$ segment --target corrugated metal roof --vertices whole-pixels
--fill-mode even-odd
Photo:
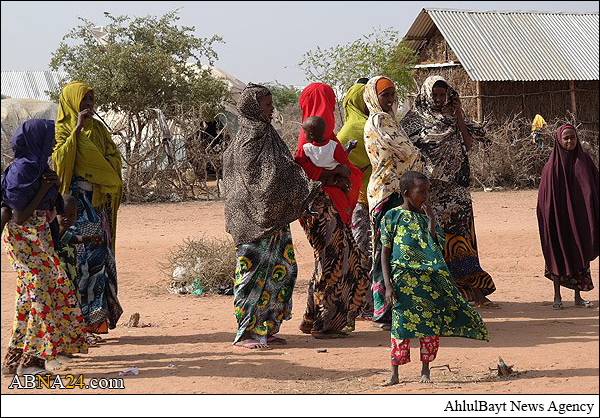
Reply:
[[[2,71],[1,76],[1,93],[12,98],[24,98],[48,101],[51,99],[45,91],[52,91],[58,89],[61,81],[69,76],[63,71]]]
[[[404,39],[417,51],[437,27],[456,55],[470,77],[477,81],[598,80],[600,71],[599,58],[599,13],[587,13],[522,11],[476,11],[441,9],[423,9],[407,33]]]

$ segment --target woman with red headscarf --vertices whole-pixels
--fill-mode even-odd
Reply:
[[[578,138],[576,130],[572,125],[563,125],[557,130],[553,150],[542,172],[538,195],[537,214],[542,250],[545,261],[545,276],[554,282],[554,309],[563,309],[560,286],[575,290],[575,306],[592,307],[592,303],[583,299],[580,294],[581,291],[589,291],[593,289],[590,271],[590,262],[599,256],[599,195],[598,170],[591,158],[583,149]]]
[[[325,182],[328,177],[340,175],[348,178],[350,184],[348,195],[338,186],[323,186],[323,193],[314,202],[311,209],[311,214],[303,216],[300,220],[315,254],[315,270],[309,284],[307,307],[300,328],[302,332],[311,334],[316,338],[337,338],[347,336],[342,330],[352,330],[354,320],[366,294],[368,272],[363,268],[365,256],[355,243],[350,226],[353,206],[351,196],[358,196],[361,184],[362,173],[348,161],[330,170],[318,167],[302,152],[307,140],[301,130],[295,160],[304,170],[310,179]],[[322,83],[312,83],[304,89],[299,99],[303,121],[310,116],[319,116],[325,121],[326,127],[323,140],[339,142],[333,132],[334,126],[335,93],[331,87]]]

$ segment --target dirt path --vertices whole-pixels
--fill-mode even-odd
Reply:
[[[90,392],[139,394],[146,393],[264,393],[368,393],[381,394],[388,393],[541,394],[598,393],[599,356],[598,335],[598,288],[583,295],[594,302],[596,307],[591,309],[573,307],[571,291],[563,293],[566,309],[554,312],[551,307],[552,285],[543,275],[543,265],[535,217],[536,191],[473,194],[481,264],[493,277],[498,289],[491,298],[502,305],[501,309],[480,311],[490,330],[491,342],[485,343],[456,338],[442,338],[438,358],[432,365],[450,364],[451,371],[433,368],[431,386],[416,383],[420,367],[417,352],[413,344],[413,362],[400,369],[403,385],[381,389],[389,367],[389,333],[373,328],[369,322],[358,322],[352,337],[344,340],[315,340],[300,333],[298,327],[306,301],[306,291],[313,261],[312,252],[298,223],[291,224],[299,265],[298,284],[294,293],[294,318],[282,325],[280,336],[288,339],[289,344],[269,351],[257,352],[231,346],[236,327],[231,296],[194,297],[169,295],[166,290],[169,280],[160,273],[157,264],[165,260],[166,252],[185,238],[205,235],[224,236],[223,202],[202,202],[134,206],[124,205],[119,213],[117,258],[119,273],[119,296],[125,311],[122,323],[134,312],[141,313],[141,322],[157,325],[145,328],[128,328],[120,326],[109,334],[106,342],[72,364],[70,372],[83,374],[87,378],[115,378],[120,370],[133,366],[139,367],[139,376],[125,376],[125,391],[99,390]],[[1,356],[5,355],[13,316],[15,275],[2,250]],[[490,376],[489,367],[494,367],[499,354],[521,374],[513,378],[501,380]],[[2,394],[22,392],[7,389],[11,379],[2,377]],[[598,263],[597,259],[592,265],[594,283],[598,287]]]

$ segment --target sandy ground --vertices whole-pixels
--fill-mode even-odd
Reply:
[[[178,244],[186,237],[225,236],[222,201],[147,205],[124,205],[119,212],[117,255],[119,275],[119,296],[124,309],[123,324],[134,311],[141,313],[141,322],[156,325],[144,328],[117,327],[106,338],[106,343],[94,348],[71,364],[69,372],[84,375],[85,379],[118,377],[118,372],[133,365],[139,368],[139,375],[125,377],[125,390],[42,390],[58,393],[189,394],[193,393],[236,394],[304,393],[439,394],[597,394],[599,390],[598,288],[583,295],[597,306],[590,309],[573,307],[573,292],[563,291],[566,309],[557,312],[551,308],[552,284],[544,276],[535,214],[536,190],[498,193],[473,193],[481,265],[493,276],[498,290],[490,298],[501,304],[501,309],[480,311],[488,326],[491,338],[489,343],[457,338],[442,338],[438,357],[432,366],[450,365],[450,369],[436,368],[432,370],[433,385],[417,383],[420,366],[415,340],[412,352],[413,362],[400,368],[401,385],[385,388],[378,386],[386,379],[389,365],[389,333],[373,328],[370,322],[359,321],[351,338],[340,340],[315,340],[299,332],[298,327],[305,306],[307,285],[313,263],[312,251],[298,223],[291,224],[299,265],[299,276],[294,295],[294,318],[282,325],[280,334],[290,344],[259,352],[231,346],[236,327],[231,296],[175,296],[167,293],[168,278],[161,274],[157,264],[164,261],[168,250]],[[13,316],[15,276],[3,250],[1,293],[1,356],[5,355]],[[488,369],[495,366],[499,355],[519,373],[510,378],[498,379]],[[11,379],[2,377],[1,393],[21,393],[25,391],[7,389]],[[598,287],[598,263],[597,259],[592,265],[594,282]]]

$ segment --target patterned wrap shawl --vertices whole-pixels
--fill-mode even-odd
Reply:
[[[241,94],[238,106],[240,118],[240,126],[236,136],[223,155],[223,176],[226,192],[225,212],[227,232],[231,234],[236,245],[253,242],[268,237],[302,216],[320,189],[320,183],[309,180],[300,166],[295,163],[289,150],[275,129],[263,115],[260,108],[260,99],[271,94],[266,87],[250,83]]]
[[[49,168],[48,159],[51,155],[54,144],[54,121],[45,119],[30,119],[23,123],[14,133],[10,141],[14,156],[14,160],[6,169],[2,177],[1,186],[2,203],[14,210],[21,211],[25,210],[39,189],[42,176]],[[46,210],[53,208],[58,196],[58,191],[56,187],[52,187],[42,199],[37,209]]]
[[[583,149],[578,138],[576,148],[571,151],[565,150],[559,143],[563,131],[568,128],[575,130],[572,125],[563,125],[556,132],[554,147],[548,161],[543,169],[538,193],[537,214],[542,250],[547,268],[552,274],[564,276],[576,274],[581,269],[589,267],[589,263],[599,255],[599,239],[600,235],[599,224],[599,190],[598,169],[591,158]]]
[[[56,144],[52,155],[54,164],[54,168],[61,182],[60,194],[66,194],[69,190],[73,179],[78,177],[93,184],[92,205],[97,208],[107,203],[110,199],[112,218],[112,241],[111,246],[114,251],[115,244],[117,217],[117,212],[122,199],[122,185],[121,172],[122,164],[120,152],[103,123],[95,119],[91,119],[81,131],[78,139],[74,138],[81,101],[87,92],[94,90],[82,82],[71,82],[64,87],[59,98],[59,108],[55,128]]]
[[[458,93],[440,76],[430,76],[424,82],[414,104],[414,109],[407,113],[401,122],[402,127],[412,141],[421,151],[425,160],[425,168],[424,173],[430,178],[466,187],[470,186],[470,168],[467,153],[452,106],[452,98],[458,97]],[[438,80],[448,84],[448,100],[440,109],[435,106],[432,93],[433,86]],[[482,125],[472,122],[465,118],[465,123],[468,131],[474,140],[489,143]]]
[[[397,122],[397,114],[398,102],[394,104],[392,114],[384,112],[380,105],[376,89],[376,83],[382,76],[371,78],[365,86],[364,99],[369,111],[369,116],[364,129],[364,139],[366,150],[372,165],[372,173],[367,190],[367,194],[370,212],[374,210],[379,203],[392,194],[399,191],[399,179],[407,170],[422,171],[422,164],[419,150],[413,145]],[[400,117],[405,112],[403,106]]]
[[[358,140],[356,147],[349,155],[350,162],[362,172],[362,180],[358,202],[367,205],[367,189],[372,170],[371,163],[367,154],[364,142],[364,128],[367,121],[369,112],[364,100],[364,96],[365,84],[356,84],[348,90],[343,101],[343,105],[345,117],[345,123],[337,135],[341,144],[345,146],[350,140]]]

